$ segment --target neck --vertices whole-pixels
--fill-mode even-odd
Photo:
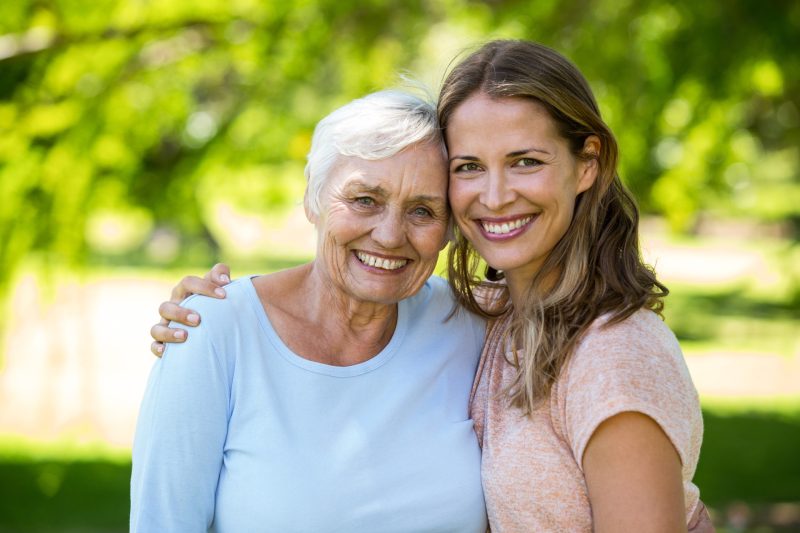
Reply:
[[[316,263],[311,263],[301,285],[301,292],[308,320],[319,327],[319,334],[324,336],[326,345],[330,347],[327,351],[332,360],[330,364],[350,365],[365,361],[378,354],[389,342],[394,332],[397,320],[397,303],[387,304],[359,300],[344,293],[331,282],[324,269],[319,267]]]
[[[515,309],[521,309],[530,293],[532,282],[538,273],[538,270],[533,272],[517,272],[513,271],[504,273],[509,292],[510,299]],[[555,286],[558,276],[558,272],[549,272],[541,284],[538,292],[550,290]]]
[[[519,276],[515,276],[507,274],[505,276],[511,302],[515,309],[520,309],[525,301],[525,297],[529,290],[531,278],[526,277],[522,278]]]

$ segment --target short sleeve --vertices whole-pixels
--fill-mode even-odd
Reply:
[[[212,328],[220,326],[218,310],[205,303],[209,299],[197,298],[192,304],[204,317],[203,324],[191,329],[186,343],[169,345],[162,358],[154,362],[140,410],[133,449],[130,531],[206,531],[213,521],[216,489],[221,468],[229,413],[230,382],[227,370],[214,346]]]
[[[679,346],[673,334],[658,316],[651,311],[641,310],[620,323],[605,325],[602,319],[593,324],[578,345],[556,392],[566,438],[580,469],[586,446],[593,433],[602,422],[615,415],[625,412],[641,412],[656,421],[671,441],[679,455],[686,473],[693,474],[699,455],[699,441],[702,435],[702,420],[697,393],[693,385]]]

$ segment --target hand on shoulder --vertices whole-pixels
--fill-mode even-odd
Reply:
[[[195,310],[180,305],[185,299],[194,294],[203,295],[213,298],[225,298],[226,294],[223,287],[230,282],[230,269],[226,264],[218,263],[202,278],[194,276],[186,276],[173,288],[170,299],[161,303],[158,310],[161,320],[151,327],[150,334],[154,341],[151,345],[151,350],[153,354],[159,357],[163,354],[165,343],[182,343],[188,338],[188,332],[182,328],[169,327],[170,321],[192,327],[197,326],[201,320],[201,315]]]

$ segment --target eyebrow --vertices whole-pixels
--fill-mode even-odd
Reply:
[[[348,183],[345,187],[346,190],[357,190],[366,192],[374,194],[381,196],[388,196],[386,191],[382,186],[369,185],[363,182],[359,181],[355,181]]]
[[[553,155],[550,152],[541,148],[532,147],[530,148],[509,152],[505,157],[516,157],[527,154],[532,152],[541,153],[549,156]],[[457,159],[468,161],[479,161],[479,157],[468,155],[457,155],[449,158],[448,162],[451,162]]]
[[[384,197],[388,196],[387,190],[380,186],[369,185],[360,181],[354,181],[346,186],[346,190],[356,190],[370,193]],[[408,203],[424,202],[433,203],[446,204],[446,198],[442,196],[428,195],[418,195],[408,199]]]
[[[528,153],[534,152],[541,153],[547,155],[552,155],[550,152],[542,148],[532,147],[530,148],[521,150],[508,153],[506,157],[514,157],[524,155]]]
[[[446,200],[443,196],[422,195],[418,195],[410,199],[410,203],[422,202],[433,203],[446,204]]]

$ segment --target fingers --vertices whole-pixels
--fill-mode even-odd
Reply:
[[[170,321],[174,321],[189,326],[195,326],[199,324],[200,320],[199,314],[195,311],[181,306],[171,301],[167,301],[162,303],[159,307],[159,314],[162,318],[161,325],[165,325]]]
[[[168,327],[164,322],[161,322],[152,326],[150,332],[151,337],[158,343],[181,343],[185,341],[188,335],[186,331],[182,329]]]
[[[151,327],[150,333],[155,342],[151,344],[151,350],[155,355],[160,357],[163,353],[164,347],[163,343],[181,343],[185,341],[188,335],[187,331],[182,329],[167,327],[171,320],[177,322],[190,326],[196,326],[200,321],[200,317],[195,311],[181,307],[173,302],[163,302],[159,308],[159,313],[163,320]]]
[[[151,352],[156,356],[160,358],[163,355],[164,345],[165,344],[155,341],[151,344]]]
[[[204,279],[211,281],[219,285],[225,285],[230,283],[230,269],[227,264],[222,263],[218,263],[214,265],[211,271],[204,276]]]
[[[230,269],[226,264],[218,263],[202,278],[195,276],[186,276],[173,288],[170,300],[161,304],[158,310],[162,320],[151,328],[150,333],[155,341],[151,345],[151,351],[159,358],[164,352],[164,343],[184,342],[188,334],[185,330],[177,328],[169,328],[168,323],[172,321],[189,326],[197,326],[200,321],[200,315],[195,311],[177,305],[192,294],[198,294],[216,298],[225,298],[226,292],[221,286],[230,283]]]
[[[170,301],[176,303],[183,301],[186,297],[192,294],[198,294],[216,298],[225,298],[225,291],[214,282],[204,278],[200,278],[196,276],[185,276],[178,285],[173,288]]]

